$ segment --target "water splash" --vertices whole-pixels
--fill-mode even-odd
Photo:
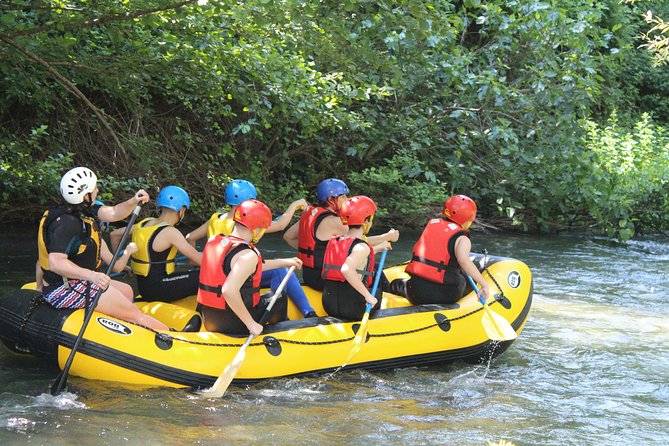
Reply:
[[[76,394],[68,392],[64,392],[56,396],[53,396],[47,393],[40,394],[34,397],[34,401],[37,406],[48,407],[52,407],[60,410],[83,409],[89,409],[83,402],[77,401],[78,397]]]

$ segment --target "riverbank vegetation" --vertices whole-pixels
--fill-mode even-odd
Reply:
[[[348,182],[353,193],[370,195],[380,203],[386,224],[419,227],[450,193],[464,193],[477,200],[481,222],[498,227],[532,231],[589,230],[626,240],[634,234],[669,230],[669,69],[653,63],[652,54],[639,46],[653,25],[644,21],[649,4],[578,0],[548,1],[469,0],[461,1],[282,0],[216,1],[138,0],[130,2],[57,0],[34,2],[11,0],[0,4],[0,182],[2,222],[36,221],[43,207],[57,199],[58,178],[69,166],[86,165],[100,173],[103,199],[114,203],[141,186],[155,193],[167,183],[185,186],[193,198],[192,213],[200,220],[224,203],[222,190],[231,178],[245,178],[257,184],[261,198],[277,210],[302,195],[310,199],[319,180],[336,176]],[[669,17],[669,5],[652,2],[656,17]]]

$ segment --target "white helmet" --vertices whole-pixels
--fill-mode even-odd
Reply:
[[[75,205],[82,203],[86,194],[91,193],[95,190],[97,182],[97,177],[89,168],[83,167],[77,167],[70,170],[65,174],[63,176],[60,183],[60,188],[61,194],[67,203]]]

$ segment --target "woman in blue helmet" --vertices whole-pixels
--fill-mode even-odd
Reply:
[[[231,208],[226,212],[215,212],[208,221],[187,235],[189,242],[193,244],[198,240],[206,236],[209,238],[218,234],[230,235],[234,226],[233,218],[236,207],[244,201],[257,198],[257,191],[254,185],[247,180],[235,179],[228,184],[225,191],[226,204]],[[309,302],[296,276],[292,274],[285,289],[289,297],[298,308],[304,317],[317,317],[315,311]],[[299,199],[291,203],[284,213],[272,222],[264,233],[278,232],[285,229],[298,209],[303,209],[308,205],[305,199]],[[288,272],[286,268],[271,269],[262,271],[261,287],[269,287],[274,291]]]
[[[131,228],[132,242],[137,245],[137,252],[132,255],[130,265],[136,277],[141,299],[145,301],[159,301],[170,302],[197,294],[199,279],[199,268],[194,268],[188,271],[175,272],[175,259],[178,251],[183,254],[194,264],[201,265],[202,254],[195,249],[175,226],[181,221],[190,205],[190,197],[181,187],[171,185],[162,189],[157,198],[157,205],[161,214],[156,218],[149,217],[137,223]],[[125,228],[119,228],[110,235],[113,244],[117,244]]]
[[[303,279],[305,284],[316,290],[322,291],[324,286],[322,275],[323,262],[326,248],[329,241],[332,237],[338,237],[347,233],[348,227],[343,224],[339,215],[341,207],[348,197],[349,188],[341,179],[330,178],[320,182],[316,190],[316,197],[317,203],[308,207],[302,214],[300,221],[289,228],[284,235],[284,239],[289,245],[298,250],[298,256],[303,262]],[[392,229],[383,234],[364,238],[372,247],[387,242],[396,242],[399,237],[399,231]]]

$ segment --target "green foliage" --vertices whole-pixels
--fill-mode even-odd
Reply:
[[[639,36],[650,29],[636,5],[581,0],[395,1],[356,0],[309,2],[290,0],[209,1],[139,0],[133,2],[53,0],[34,5],[12,0],[0,4],[0,117],[3,172],[2,193],[35,204],[52,196],[59,175],[74,164],[92,166],[104,181],[104,200],[115,201],[141,186],[154,194],[167,183],[184,185],[193,199],[192,214],[204,217],[223,204],[223,188],[231,178],[246,178],[258,186],[261,198],[278,211],[298,197],[309,198],[321,179],[336,176],[349,182],[353,192],[371,195],[380,205],[383,217],[396,225],[419,225],[452,193],[466,193],[478,201],[480,218],[502,227],[542,231],[592,229],[625,239],[637,231],[667,230],[665,172],[669,87],[669,72],[654,68],[646,52],[639,49]],[[11,205],[5,204],[0,213],[7,218]],[[635,184],[631,172],[642,176]],[[620,171],[629,160],[633,167]]]
[[[584,143],[596,156],[594,171],[599,173],[599,187],[587,197],[588,210],[607,234],[623,239],[628,239],[638,230],[651,231],[665,228],[669,209],[666,190],[669,185],[669,134],[665,129],[654,124],[648,114],[644,114],[633,128],[620,127],[615,113],[604,126],[589,121],[585,123],[586,133]]]
[[[72,154],[64,152],[53,154],[47,154],[43,160],[35,160],[35,154],[43,152],[43,140],[48,137],[47,126],[43,125],[30,131],[28,135],[20,139],[9,135],[0,135],[0,182],[2,197],[0,204],[0,213],[15,217],[27,211],[34,212],[39,212],[43,207],[52,202],[54,196],[59,195],[59,185],[63,165],[71,164]]]

